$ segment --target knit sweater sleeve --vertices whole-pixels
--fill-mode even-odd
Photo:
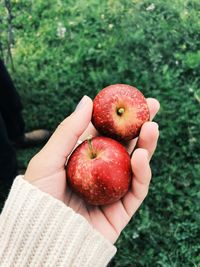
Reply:
[[[13,266],[18,267],[32,266],[37,267],[64,267],[76,267],[103,267],[107,265],[116,252],[116,248],[90,225],[82,216],[76,213],[70,208],[63,203],[49,195],[41,191],[23,179],[22,176],[18,176],[14,182],[7,200],[0,216],[0,266],[9,267]]]

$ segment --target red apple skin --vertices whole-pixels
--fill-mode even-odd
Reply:
[[[137,88],[124,84],[115,84],[107,87],[100,91],[95,98],[93,103],[93,107],[92,122],[95,127],[102,135],[110,137],[120,141],[127,141],[132,139],[138,136],[142,125],[147,121],[149,121],[150,117],[148,106],[146,100],[144,96]],[[124,108],[124,113],[119,116],[118,112],[120,108]]]
[[[132,174],[130,157],[125,148],[125,147],[118,142],[110,138],[100,136],[92,138],[91,142],[92,146],[92,150],[97,157],[93,158],[90,145],[87,140],[78,146],[71,155],[68,161],[66,168],[67,182],[73,191],[76,193],[89,204],[94,205],[105,205],[113,203],[123,197],[129,189]]]

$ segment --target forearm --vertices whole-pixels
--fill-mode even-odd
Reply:
[[[30,266],[84,266],[91,267],[95,266],[103,267],[107,264],[116,252],[116,248],[93,228],[90,225],[83,217],[79,215],[59,201],[47,194],[42,192],[38,189],[27,182],[20,177],[17,177],[13,185],[10,193],[0,217],[0,266],[13,266],[17,267]]]

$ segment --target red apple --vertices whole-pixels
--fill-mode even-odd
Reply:
[[[116,85],[111,85],[101,90],[95,98],[93,104],[93,109],[92,122],[95,127],[101,134],[115,139],[121,141],[125,141],[130,140],[138,136],[141,128],[144,122],[148,121],[150,117],[149,111],[146,100],[144,96],[138,89],[128,85],[124,84],[114,84]]]
[[[108,137],[101,137],[99,136],[85,141],[74,150],[70,157],[66,167],[67,181],[72,190],[75,192],[88,203],[94,205],[104,205],[112,203],[120,199],[128,191],[131,179],[131,164],[130,157],[125,148],[125,147],[118,142]]]

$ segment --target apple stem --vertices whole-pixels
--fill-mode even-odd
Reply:
[[[96,158],[96,154],[93,150],[92,141],[92,136],[90,135],[87,139],[90,151],[91,151],[91,157],[92,159]]]
[[[124,108],[120,108],[118,109],[117,110],[117,114],[121,116],[124,112],[126,110]]]

